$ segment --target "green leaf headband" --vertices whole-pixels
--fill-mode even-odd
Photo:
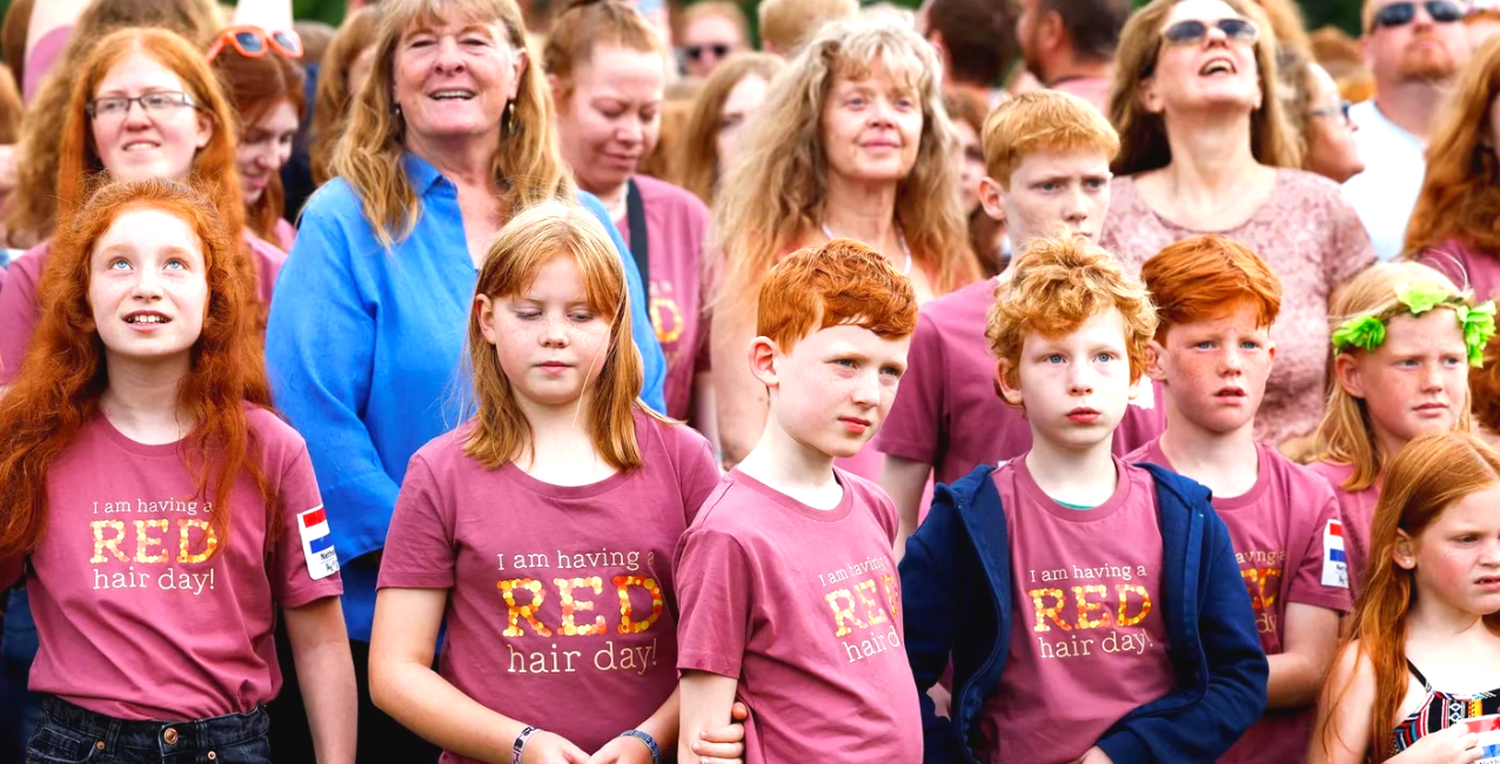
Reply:
[[[1417,316],[1441,306],[1452,306],[1462,329],[1470,366],[1479,367],[1483,365],[1483,352],[1486,344],[1496,331],[1496,306],[1493,300],[1477,306],[1469,306],[1461,297],[1449,295],[1440,285],[1429,280],[1397,285],[1394,290],[1401,307],[1378,314],[1360,316],[1346,320],[1331,335],[1335,353],[1341,353],[1347,347],[1356,347],[1370,352],[1382,345],[1386,337],[1386,323],[1391,317],[1404,311]]]

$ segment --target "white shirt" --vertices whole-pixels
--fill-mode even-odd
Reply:
[[[1389,260],[1399,257],[1403,248],[1407,223],[1420,191],[1425,173],[1425,147],[1419,139],[1391,122],[1377,108],[1372,99],[1351,106],[1351,118],[1360,128],[1353,134],[1366,169],[1345,182],[1341,190],[1357,212],[1370,237],[1378,259]]]

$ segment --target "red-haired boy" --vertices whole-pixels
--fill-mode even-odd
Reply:
[[[1078,237],[1033,239],[992,309],[986,333],[996,358],[995,384],[1009,404],[1023,409],[1033,435],[1030,451],[997,467],[983,464],[953,486],[939,486],[927,519],[911,538],[900,566],[909,655],[920,692],[932,687],[952,660],[952,719],[937,717],[932,701],[921,694],[926,763],[983,761],[1009,764],[1211,762],[1226,751],[1263,713],[1267,666],[1227,531],[1210,506],[1207,488],[1154,465],[1132,466],[1111,452],[1112,439],[1145,368],[1147,347],[1156,329],[1155,312],[1142,284],[1124,276],[1113,256]]]
[[[911,372],[874,447],[886,456],[880,483],[897,505],[902,521],[901,541],[916,528],[923,491],[930,474],[937,483],[952,484],[979,464],[991,464],[1020,455],[1031,447],[1031,432],[1024,419],[997,396],[992,382],[994,361],[984,334],[985,321],[999,280],[991,279],[967,287],[923,306],[913,338],[910,356]],[[1033,238],[1064,231],[1096,241],[1110,200],[1110,163],[1120,148],[1118,136],[1105,118],[1087,102],[1056,90],[1025,93],[996,106],[984,122],[982,140],[987,173],[981,184],[981,199],[987,215],[1007,221],[1008,233],[1017,253]],[[1115,452],[1122,456],[1160,433],[1165,421],[1154,405],[1153,389],[1145,385],[1115,436]]]
[[[775,267],[759,290],[757,336],[748,350],[751,371],[769,390],[769,418],[757,447],[724,478],[679,543],[677,556],[678,638],[683,740],[696,740],[703,728],[724,726],[737,696],[751,709],[746,731],[746,764],[817,761],[821,764],[920,761],[923,737],[915,687],[904,653],[904,618],[892,546],[899,525],[894,505],[878,486],[834,467],[834,459],[854,455],[881,425],[895,396],[916,318],[915,295],[908,281],[879,254],[857,242],[842,239],[798,251]],[[700,758],[682,746],[679,762],[697,764]]]
[[[1317,695],[1337,646],[1340,614],[1352,609],[1336,496],[1323,477],[1280,456],[1273,447],[1253,441],[1254,421],[1271,371],[1276,347],[1269,332],[1280,308],[1281,282],[1255,253],[1238,243],[1213,234],[1176,241],[1146,262],[1141,276],[1158,309],[1159,323],[1149,356],[1148,374],[1162,386],[1168,425],[1163,435],[1126,458],[1170,468],[1211,488],[1214,508],[1226,525],[1254,608],[1261,645],[1269,659],[1268,712],[1220,762],[1232,764],[1278,764],[1301,761],[1308,745]]]

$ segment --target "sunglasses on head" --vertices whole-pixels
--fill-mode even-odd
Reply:
[[[1410,23],[1415,19],[1417,3],[1408,1],[1392,3],[1381,8],[1373,17],[1372,28],[1387,27],[1399,27]],[[1437,23],[1450,23],[1459,21],[1463,15],[1462,9],[1453,0],[1428,0],[1422,4],[1433,21]]]
[[[274,50],[289,58],[300,58],[303,54],[302,42],[295,31],[285,30],[269,32],[259,27],[251,26],[235,26],[224,30],[215,41],[207,53],[207,60],[212,61],[227,46],[233,47],[241,56],[252,58],[264,56],[268,50]]]
[[[1167,27],[1163,32],[1163,38],[1169,45],[1195,45],[1201,43],[1208,35],[1212,27],[1222,31],[1227,39],[1235,43],[1254,44],[1258,39],[1259,29],[1251,20],[1239,18],[1224,18],[1213,22],[1190,19],[1177,22]]]
[[[711,52],[715,58],[724,58],[729,54],[731,45],[718,43],[707,45],[690,45],[685,48],[685,54],[687,58],[693,61],[697,61],[701,59],[705,53]]]

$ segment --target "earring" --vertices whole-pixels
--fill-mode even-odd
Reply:
[[[514,136],[517,130],[516,110],[514,101],[509,101],[506,106],[504,114],[502,118],[502,136],[508,138]]]

